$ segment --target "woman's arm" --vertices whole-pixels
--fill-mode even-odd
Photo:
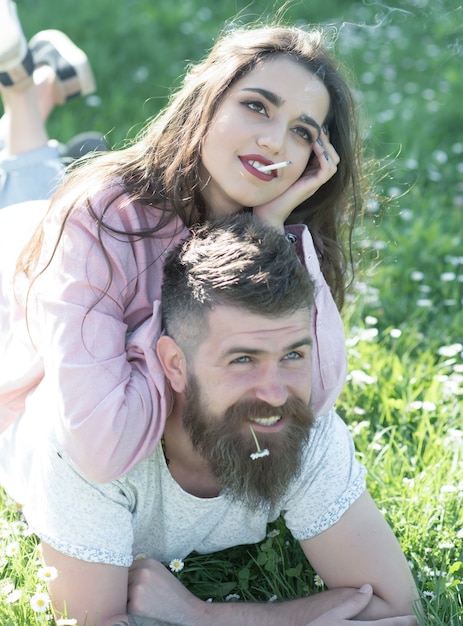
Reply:
[[[335,175],[340,159],[334,147],[326,136],[322,145],[317,142],[313,143],[312,154],[307,167],[301,177],[282,194],[270,202],[253,208],[254,215],[263,222],[284,232],[284,224],[294,209],[317,192],[319,188]]]
[[[314,344],[312,354],[312,366],[313,370],[311,407],[315,416],[324,415],[333,407],[344,385],[347,367],[344,328],[338,309],[332,297],[331,292],[321,272],[317,255],[310,232],[304,225],[284,227],[284,223],[295,208],[317,192],[319,188],[335,175],[340,158],[327,135],[323,135],[323,144],[313,143],[313,153],[308,166],[302,176],[280,196],[269,203],[252,208],[257,219],[286,233],[290,233],[296,237],[296,248],[298,255],[315,281],[315,302],[312,319],[312,330]]]
[[[344,385],[347,371],[347,365],[346,342],[343,322],[328,285],[321,271],[317,255],[310,232],[305,225],[294,225],[286,227],[286,231],[296,238],[295,244],[296,252],[306,268],[314,282],[315,294],[312,316],[312,336],[313,340],[312,355],[312,388],[310,405],[315,417],[327,414],[335,404]]]
[[[175,244],[179,237],[170,233],[147,239],[133,238],[104,232],[98,234],[95,222],[85,210],[72,213],[51,264],[34,284],[34,308],[29,309],[32,334],[44,364],[46,393],[40,394],[47,406],[35,406],[37,413],[49,416],[63,450],[82,473],[95,482],[107,482],[120,476],[151,453],[161,436],[167,414],[170,409],[170,393],[155,353],[155,346],[161,330],[157,304],[153,313],[153,301],[159,300],[162,278],[163,254],[166,246]],[[123,210],[116,206],[108,216],[114,228],[124,230],[140,228],[134,207],[128,206]],[[105,249],[100,245],[99,234],[102,238]],[[47,238],[53,239],[53,229]]]

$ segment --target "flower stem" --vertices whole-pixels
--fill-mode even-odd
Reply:
[[[249,423],[249,427],[255,443],[258,452],[261,452],[260,444],[259,443],[257,437],[253,428]]]
[[[265,456],[269,456],[270,453],[268,449],[266,448],[262,450],[259,443],[253,427],[249,424],[249,427],[255,443],[257,450],[257,452],[253,453],[250,454],[251,459],[254,460],[261,458]]]

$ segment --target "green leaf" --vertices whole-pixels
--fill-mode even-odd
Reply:
[[[304,564],[300,563],[295,567],[285,570],[286,575],[290,577],[299,577],[301,573],[303,565]]]

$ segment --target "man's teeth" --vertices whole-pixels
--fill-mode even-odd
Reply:
[[[261,425],[268,426],[275,424],[281,419],[281,416],[271,416],[273,417],[261,418],[252,418],[251,422],[252,421]]]

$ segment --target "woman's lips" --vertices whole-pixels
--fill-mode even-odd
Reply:
[[[259,179],[267,182],[272,180],[277,177],[277,171],[272,171],[267,173],[261,172],[258,168],[259,165],[264,166],[273,164],[273,162],[260,156],[256,155],[247,155],[239,157],[239,158],[244,167],[250,174]]]

